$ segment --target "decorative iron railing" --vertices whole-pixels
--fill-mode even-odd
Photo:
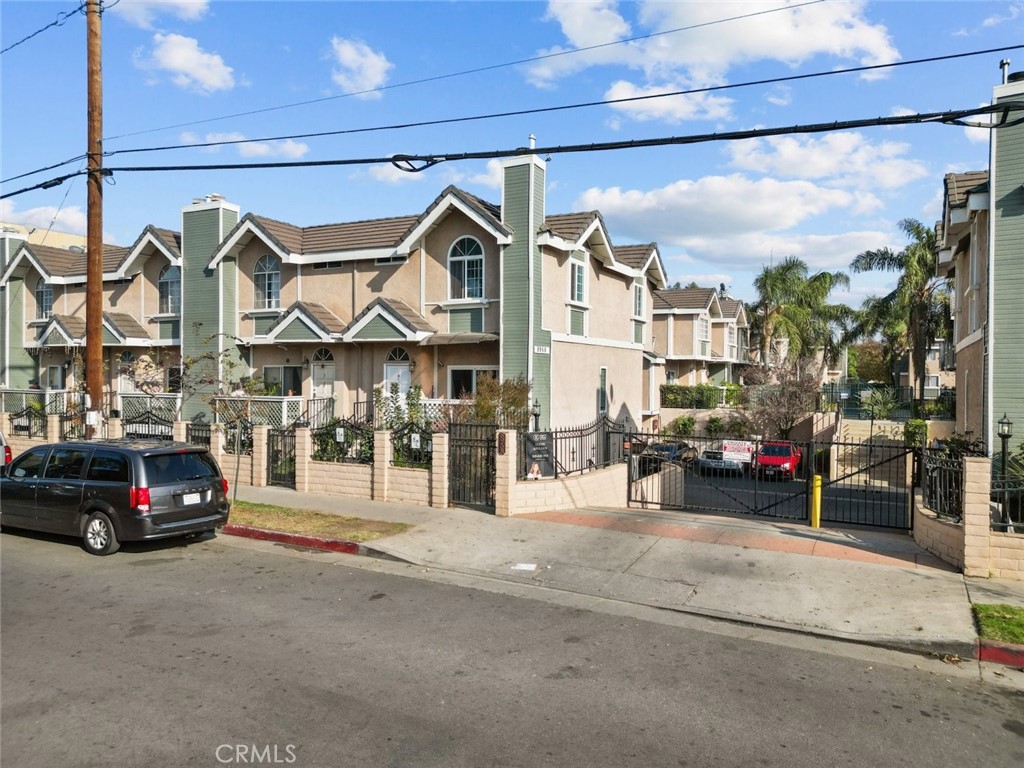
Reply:
[[[623,461],[626,454],[624,445],[627,428],[625,424],[602,417],[586,425],[550,430],[553,470],[556,477],[580,473],[609,466]],[[527,432],[521,430],[518,435],[520,461],[517,474],[521,480],[528,474]]]
[[[424,425],[413,422],[407,422],[392,430],[391,434],[392,452],[392,465],[400,467],[431,468],[432,462],[432,431],[429,425]]]
[[[191,444],[200,445],[210,448],[212,444],[212,425],[198,417],[186,424],[186,441]]]
[[[244,417],[235,420],[224,423],[224,451],[229,454],[236,455],[253,455],[253,423]]]
[[[329,423],[310,431],[313,445],[312,459],[316,461],[372,464],[374,460],[374,436],[372,426],[364,422],[358,422],[348,419],[332,419]]]
[[[29,406],[15,413],[11,413],[9,417],[11,434],[28,438],[47,437],[47,419],[41,404],[37,407]]]

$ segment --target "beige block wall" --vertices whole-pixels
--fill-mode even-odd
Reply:
[[[387,500],[393,502],[409,503],[424,506],[430,506],[431,494],[430,480],[431,476],[430,470],[425,469],[401,467],[388,467],[388,485]]]
[[[989,544],[989,577],[1024,581],[1024,535],[993,532],[990,537]]]
[[[922,547],[946,562],[961,570],[964,565],[964,533],[961,525],[940,518],[924,507],[921,492],[915,490],[913,502],[914,506],[913,538]]]
[[[984,389],[985,385],[984,362],[984,343],[981,339],[959,350],[956,354],[956,388],[957,398],[956,429],[961,432],[969,431],[978,436],[984,434]]]
[[[309,493],[333,495],[366,499],[372,498],[373,465],[311,461],[307,465],[307,489]]]

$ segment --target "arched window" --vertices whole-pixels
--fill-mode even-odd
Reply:
[[[483,298],[484,270],[483,247],[474,237],[462,237],[455,242],[451,248],[448,255],[450,278],[450,299],[456,299]]]
[[[40,277],[35,287],[36,315],[36,319],[47,319],[52,315],[53,296],[52,286],[45,281],[45,278]]]
[[[333,353],[329,350],[325,348],[318,348],[314,353],[313,358],[313,362],[329,362],[334,361]]]
[[[158,282],[159,300],[159,314],[175,314],[180,313],[181,301],[181,287],[180,268],[173,265],[168,265],[161,271]]]
[[[388,351],[386,358],[386,362],[410,362],[410,357],[408,353],[404,348],[398,347],[394,347]]]
[[[254,305],[255,309],[280,309],[280,262],[275,256],[265,255],[258,260],[255,266],[253,276],[255,290]]]

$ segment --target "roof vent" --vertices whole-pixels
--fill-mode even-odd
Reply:
[[[1024,81],[1024,71],[1020,71],[1018,72],[1011,73],[1008,75],[1007,82],[1012,83],[1020,82]]]
[[[221,202],[225,200],[225,198],[222,194],[216,193],[212,193],[205,196],[205,202]]]
[[[70,245],[68,248],[69,251],[76,253],[85,253],[86,249],[79,245]]]

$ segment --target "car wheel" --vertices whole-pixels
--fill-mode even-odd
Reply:
[[[120,547],[112,524],[108,516],[102,512],[97,511],[90,514],[85,523],[83,534],[83,541],[85,549],[91,554],[98,555],[107,555],[115,553]]]

